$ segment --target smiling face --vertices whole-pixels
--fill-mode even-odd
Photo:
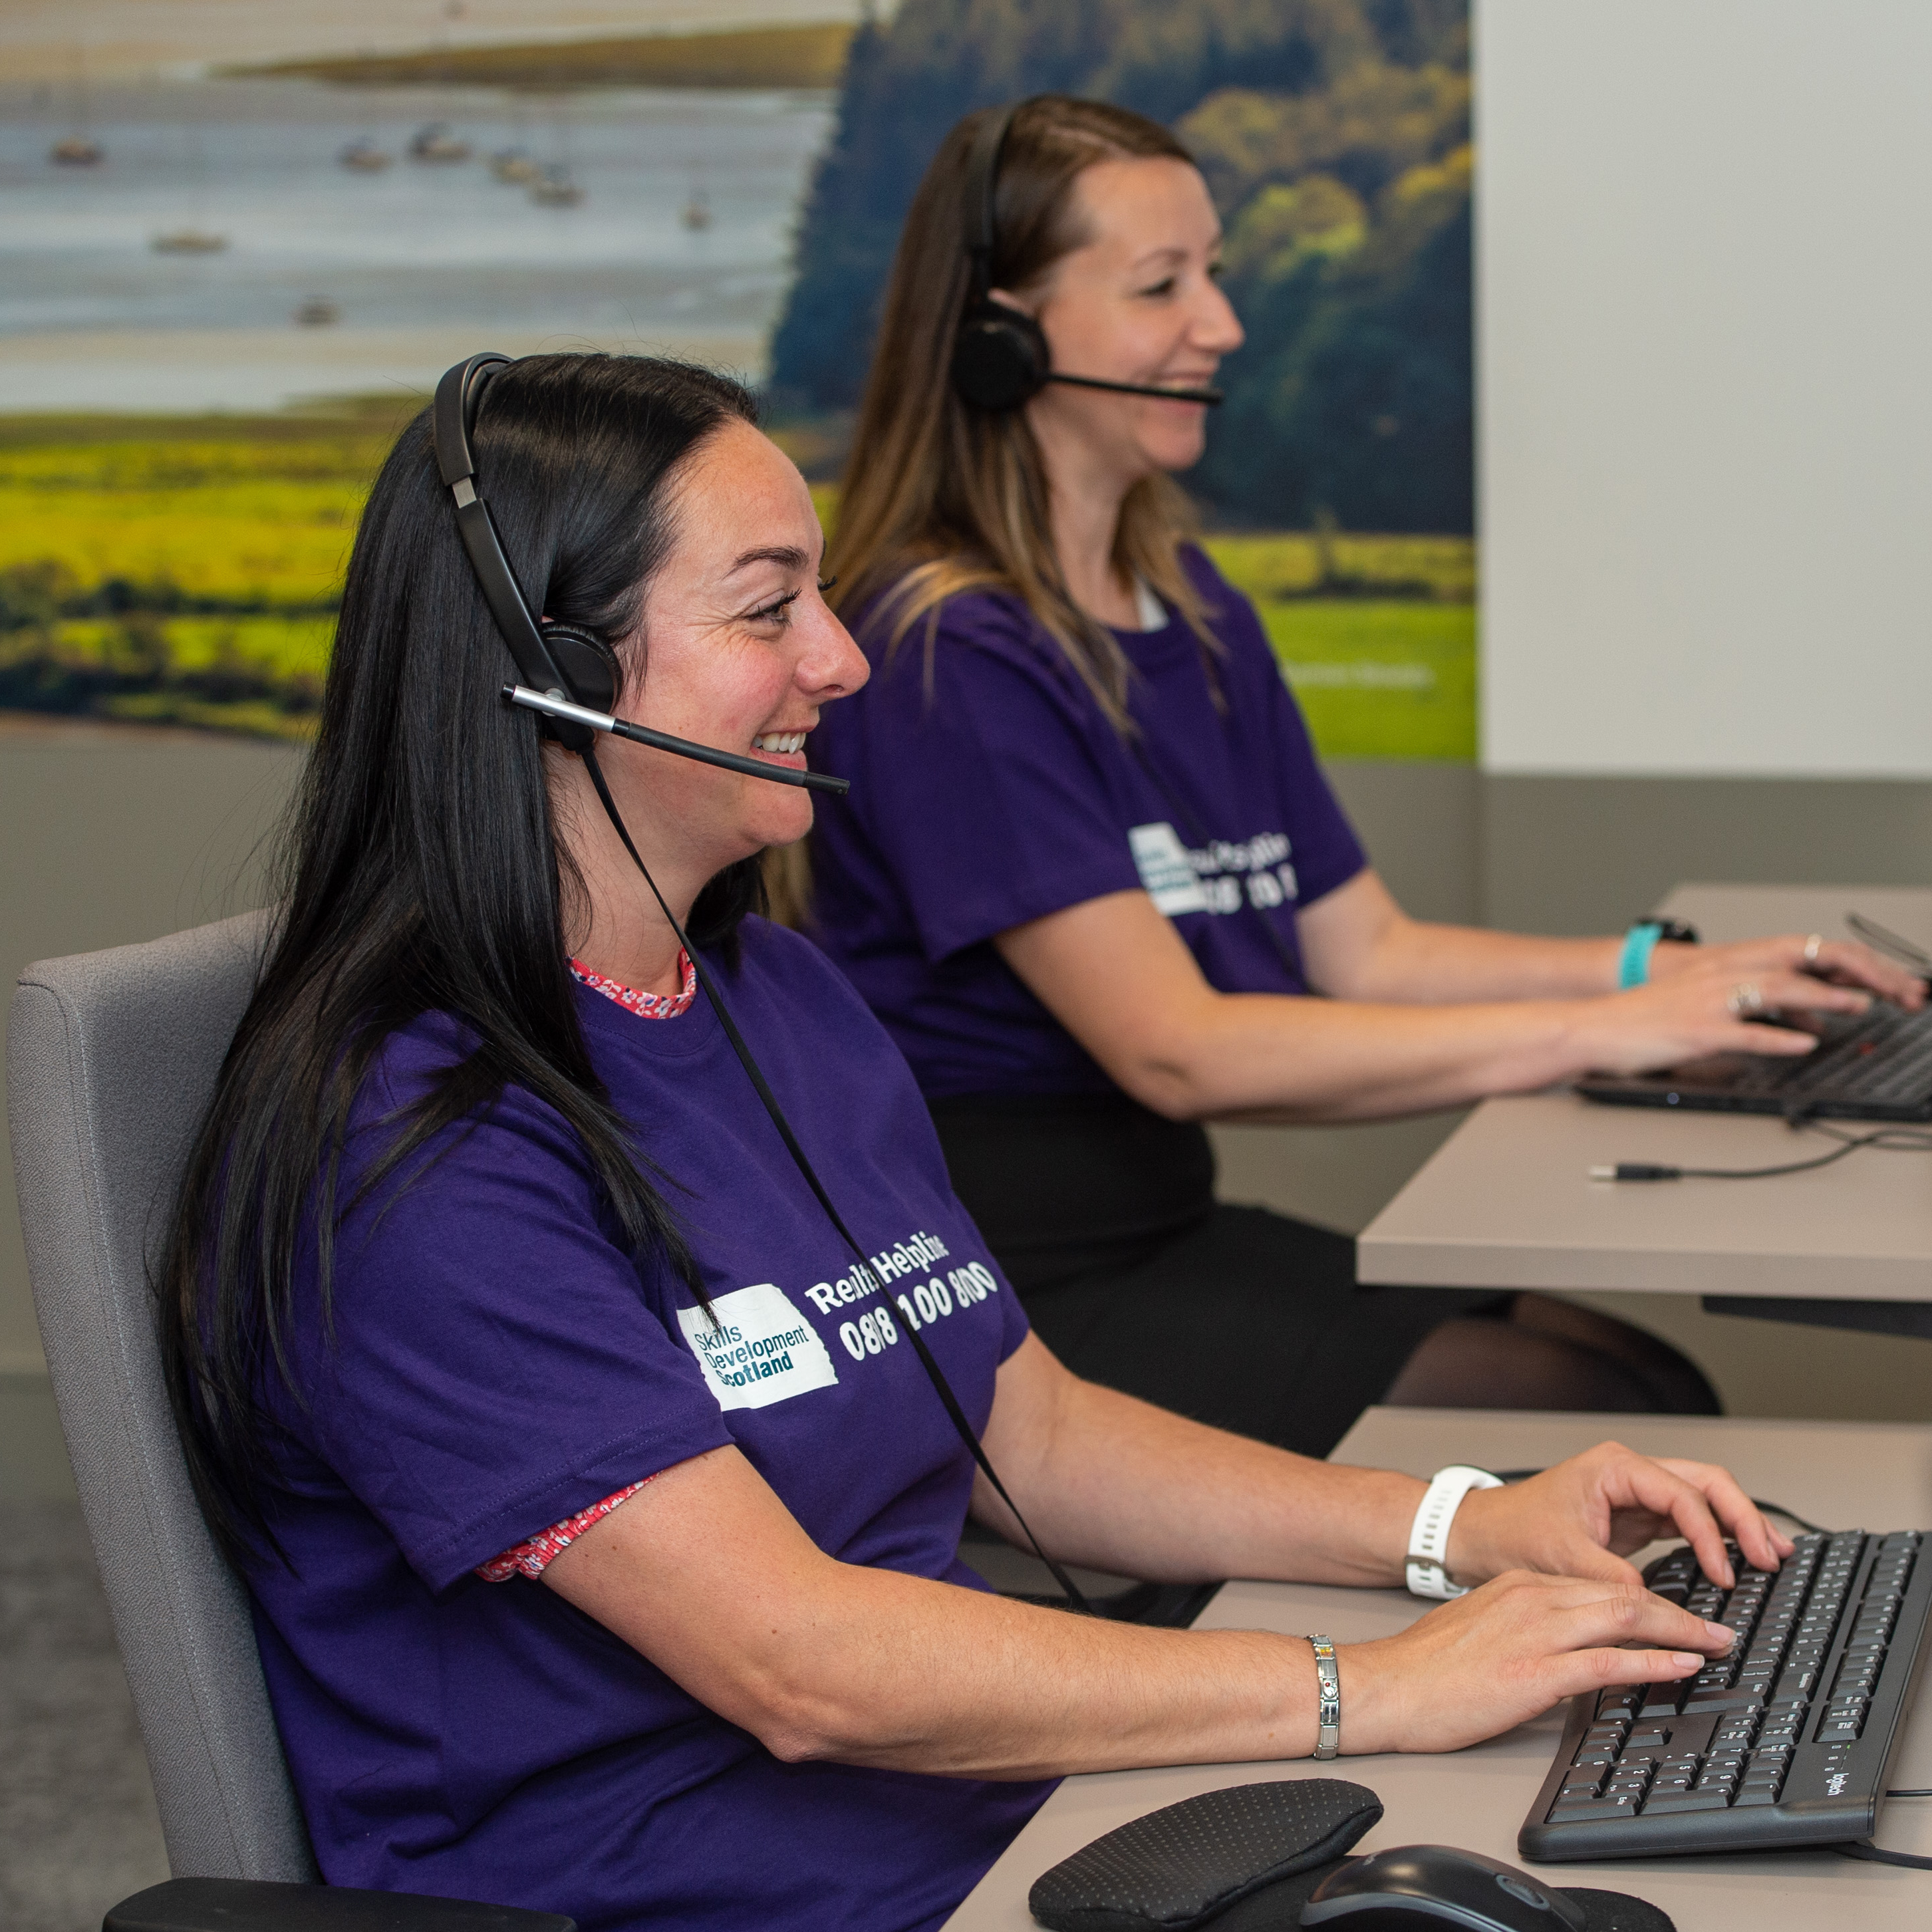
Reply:
[[[796,770],[806,765],[802,747],[824,703],[858,689],[869,673],[866,660],[824,602],[818,584],[824,540],[806,487],[796,466],[754,428],[734,421],[711,436],[688,458],[670,487],[671,550],[648,584],[639,632],[619,646],[626,676],[620,716],[658,730]],[[674,903],[726,866],[770,845],[793,843],[811,828],[812,794],[641,748],[623,746],[599,760],[621,810]]]
[[[1033,312],[1046,336],[1054,368],[1085,376],[1164,386],[1200,386],[1210,382],[1220,359],[1241,344],[1241,327],[1214,279],[1221,238],[1220,225],[1199,172],[1187,163],[1165,156],[1102,160],[1081,172],[1074,185],[1075,220],[1084,243],[1058,260],[1038,288],[1006,298]],[[1191,466],[1204,448],[1206,406],[1102,394],[1051,384],[1028,405],[1028,418],[1044,449],[1076,454],[1095,483],[1123,490],[1144,475]]]

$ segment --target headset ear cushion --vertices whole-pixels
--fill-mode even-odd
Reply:
[[[1045,384],[1052,363],[1044,334],[1033,317],[1010,306],[988,299],[971,306],[962,319],[952,360],[951,376],[956,392],[970,406],[992,412],[1016,409],[1037,394]]]
[[[617,662],[610,645],[594,634],[569,626],[547,622],[542,628],[542,637],[565,682],[566,698],[586,708],[608,715],[614,707],[620,680]]]

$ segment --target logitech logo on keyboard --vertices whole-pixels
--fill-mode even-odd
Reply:
[[[1848,1773],[1840,1772],[1831,1774],[1827,1778],[1827,1795],[1834,1797],[1842,1795],[1848,1784]]]

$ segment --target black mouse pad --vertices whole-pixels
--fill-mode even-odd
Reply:
[[[1674,1922],[1658,1906],[1642,1899],[1622,1893],[1586,1888],[1562,1888],[1563,1896],[1583,1908],[1590,1932],[1676,1932]]]
[[[1302,1910],[1328,1874],[1354,1862],[1342,1856],[1268,1884],[1202,1922],[1199,1932],[1298,1932]],[[1673,1922],[1659,1907],[1629,1894],[1586,1888],[1561,1888],[1563,1896],[1583,1910],[1589,1932],[1676,1932]]]
[[[1292,1916],[1277,1922],[1294,1926],[1309,1892],[1383,1814],[1379,1798],[1365,1787],[1336,1779],[1310,1778],[1250,1784],[1202,1794],[1145,1815],[1105,1834],[1040,1876],[1028,1895],[1035,1920],[1057,1932],[1189,1932],[1211,1920],[1233,1927],[1227,1910],[1266,1887],[1287,1901],[1284,1884],[1295,1887]],[[1256,1919],[1256,1928],[1278,1922]]]

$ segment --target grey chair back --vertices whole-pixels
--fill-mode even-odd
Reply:
[[[149,1272],[190,1146],[256,976],[268,924],[254,914],[140,945],[37,963],[25,970],[11,1003],[7,1060],[8,1108],[28,1269],[60,1418],[146,1745],[172,1868],[176,1876],[310,1881],[317,1876],[266,1691],[245,1589],[208,1534],[194,1496],[164,1387]]]

